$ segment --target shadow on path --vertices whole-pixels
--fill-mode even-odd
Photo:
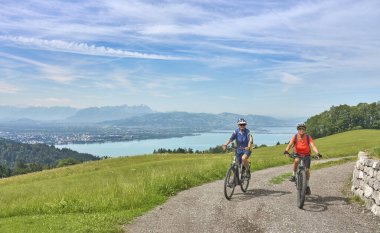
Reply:
[[[231,201],[244,201],[259,197],[266,196],[277,197],[289,194],[292,192],[286,191],[269,190],[265,189],[251,189],[244,193],[240,192],[233,195]],[[237,187],[235,188],[239,188],[241,187]]]
[[[318,195],[309,195],[311,196],[306,196],[305,203],[303,208],[305,211],[314,212],[323,212],[327,210],[329,206],[338,206],[347,205],[349,204],[348,199],[344,197],[328,196],[322,197]]]

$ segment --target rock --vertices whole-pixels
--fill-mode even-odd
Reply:
[[[371,167],[370,169],[369,167],[368,174],[370,177],[374,177],[374,171]]]
[[[368,167],[372,167],[374,163],[374,160],[367,160],[366,164]]]
[[[364,165],[360,164],[359,169],[359,170],[363,171],[364,169]]]
[[[378,172],[376,178],[376,179],[380,181],[380,172]]]
[[[364,173],[367,174],[368,172],[368,167],[366,166],[364,166]]]
[[[360,197],[361,197],[361,195],[360,191],[363,191],[359,189],[355,189],[357,190],[354,190],[354,195]]]
[[[351,188],[351,193],[355,194],[355,191],[356,189],[353,185]]]
[[[354,179],[352,183],[352,186],[356,188],[359,188],[360,186],[360,181],[356,179]]]
[[[372,189],[373,188],[367,185],[365,185],[364,192],[364,196],[368,198],[369,197],[371,196],[374,190]]]
[[[373,186],[374,190],[380,191],[380,180],[377,180],[375,181]]]
[[[359,179],[363,179],[364,177],[364,173],[365,172],[361,171],[359,173]]]
[[[358,169],[360,168],[360,161],[359,160],[357,161],[356,162],[355,168]]]
[[[379,204],[380,206],[380,192],[376,191],[375,190],[372,194],[372,198],[378,206]]]
[[[358,189],[358,193],[357,191],[359,197],[361,197],[361,199],[364,195],[364,191],[362,189]]]
[[[364,189],[365,183],[363,180],[359,180],[359,188]]]
[[[368,198],[367,200],[366,198],[365,204],[367,209],[371,209],[374,204],[376,207],[376,205],[373,199],[372,198]]]
[[[368,179],[368,180],[367,184],[371,187],[374,188],[374,184],[376,180],[372,178]]]
[[[372,166],[375,170],[380,171],[380,163],[378,160],[377,162],[372,165],[374,166]]]
[[[373,205],[371,209],[371,210],[375,215],[380,216],[380,206],[374,205]]]
[[[368,153],[366,152],[360,151],[358,154],[358,156],[359,160],[363,160],[367,159]]]
[[[353,174],[353,179],[357,179],[359,174],[359,171],[356,169],[354,169]]]

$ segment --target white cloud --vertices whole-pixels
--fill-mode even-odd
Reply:
[[[7,94],[12,94],[16,93],[20,91],[20,88],[12,84],[8,83],[4,81],[0,81],[0,93]]]
[[[32,102],[34,106],[64,106],[73,105],[73,103],[71,99],[69,98],[60,98],[52,97],[48,97],[43,99],[38,98],[33,100]]]
[[[132,52],[120,49],[115,49],[108,47],[102,46],[90,45],[86,43],[68,42],[60,40],[47,40],[35,38],[26,37],[0,36],[0,40],[7,41],[32,47],[33,48],[41,49],[51,51],[67,52],[72,53],[76,53],[85,55],[100,56],[118,57],[133,58],[150,59],[167,60],[179,60],[186,59],[180,57],[159,55],[155,54],[151,54],[135,52]]]
[[[281,78],[281,82],[288,85],[294,85],[298,84],[302,82],[302,78],[296,76],[288,73],[283,73]]]
[[[6,53],[0,52],[0,56],[6,57],[6,58],[18,61],[32,65],[38,68],[45,78],[59,83],[68,83],[74,80],[75,80],[75,78],[69,74],[68,73],[68,72],[63,69],[59,67],[47,64],[41,62],[26,58]]]

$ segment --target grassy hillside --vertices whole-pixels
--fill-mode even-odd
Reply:
[[[199,155],[174,154],[170,155],[151,155],[119,158],[90,162],[78,165],[8,178],[0,180],[0,232],[120,232],[120,225],[143,213],[166,200],[170,196],[181,190],[210,181],[222,178],[232,158],[232,154],[218,155]],[[357,130],[314,140],[317,146],[324,157],[337,157],[351,155],[356,155],[359,150],[376,148],[380,147],[380,130]],[[254,170],[290,163],[292,161],[282,155],[285,145],[263,148],[254,150],[252,160]]]

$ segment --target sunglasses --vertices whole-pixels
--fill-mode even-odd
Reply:
[[[246,126],[246,124],[239,124],[239,126]]]

